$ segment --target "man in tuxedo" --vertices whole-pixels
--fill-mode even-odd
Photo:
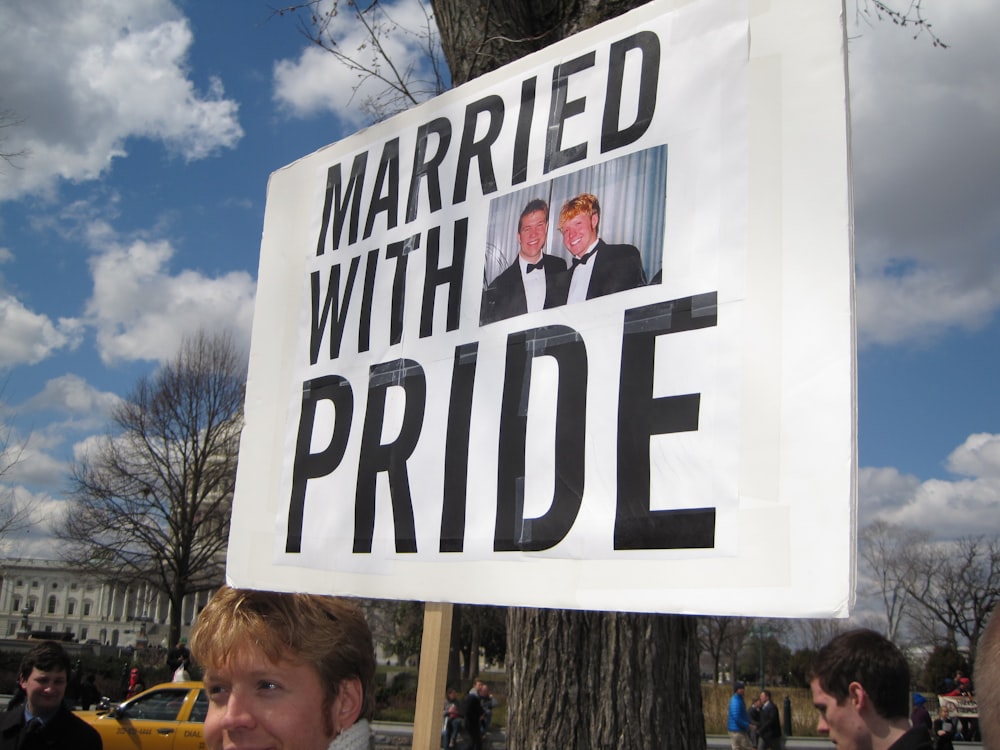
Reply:
[[[519,246],[518,256],[512,264],[493,280],[484,293],[481,314],[481,325],[511,317],[556,306],[564,301],[558,291],[557,278],[566,271],[565,261],[544,252],[548,229],[548,205],[544,200],[534,199],[525,206],[519,218],[517,235]]]
[[[564,245],[574,258],[570,273],[566,301],[570,303],[578,302],[646,285],[646,279],[640,253],[636,247],[626,244],[609,244],[599,238],[600,206],[597,197],[586,192],[567,201],[561,209],[559,217],[559,228],[562,233]]]

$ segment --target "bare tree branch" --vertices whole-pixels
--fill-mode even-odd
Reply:
[[[25,118],[21,117],[12,109],[0,107],[0,158],[10,166],[17,168],[16,160],[27,155],[29,150],[23,149],[16,151],[9,151],[3,147],[4,142],[8,139],[4,131],[9,128],[17,127],[25,122]]]
[[[911,612],[910,619],[915,629],[923,635],[925,641],[956,648],[968,646],[970,661],[974,661],[978,640],[990,613],[1000,599],[1000,537],[973,536],[942,544],[927,542],[911,551],[914,576],[907,586],[907,594],[920,605],[921,612]]]
[[[16,441],[13,427],[9,424],[0,424],[0,542],[13,535],[30,527],[34,520],[37,503],[32,500],[19,497],[16,489],[4,480],[21,461],[28,441]]]
[[[885,636],[892,641],[899,644],[901,626],[909,604],[909,592],[918,573],[915,566],[912,550],[927,542],[928,534],[878,520],[861,530],[859,552],[867,567],[860,583],[861,594],[878,596],[881,600],[885,619]]]
[[[922,0],[906,0],[900,4],[906,7],[902,11],[894,8],[885,0],[856,0],[856,16],[859,20],[863,19],[869,22],[887,20],[900,27],[914,30],[914,40],[926,33],[934,46],[944,49],[948,47],[933,30],[933,26],[923,15]]]
[[[130,395],[111,413],[114,428],[91,453],[78,461],[73,470],[74,500],[56,534],[65,543],[64,558],[87,570],[102,572],[117,568],[125,581],[145,581],[172,601],[170,641],[175,643],[180,631],[183,599],[186,595],[214,588],[222,583],[242,415],[245,366],[228,336],[212,338],[202,334],[185,341],[178,356],[154,376],[141,378]]]
[[[339,63],[356,76],[357,82],[352,88],[354,97],[364,93],[359,105],[371,122],[380,121],[405,110],[444,91],[448,86],[447,73],[433,16],[422,2],[416,3],[425,16],[420,28],[412,29],[395,20],[387,4],[376,0],[363,5],[351,0],[335,0],[332,4],[323,0],[310,0],[302,3],[272,9],[272,16],[295,16],[300,32],[314,44],[331,53]],[[396,61],[385,42],[399,36],[415,40],[422,51],[415,62]],[[353,24],[361,26],[363,41],[351,49],[342,41]]]

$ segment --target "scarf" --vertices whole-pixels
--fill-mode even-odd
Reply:
[[[344,730],[342,730],[329,746],[328,750],[370,750],[372,746],[372,741],[371,730],[368,721],[364,719],[359,719],[356,723]]]

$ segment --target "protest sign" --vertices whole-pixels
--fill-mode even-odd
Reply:
[[[856,401],[845,36],[840,2],[656,1],[316,152],[273,174],[268,187],[243,435],[228,560],[228,577],[234,585],[403,599],[612,610],[803,616],[845,615],[853,599]],[[527,269],[517,252],[543,243],[549,266]]]

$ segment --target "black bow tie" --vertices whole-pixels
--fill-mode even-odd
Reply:
[[[543,262],[540,260],[539,262],[534,264],[530,263],[527,263],[526,268],[526,273],[530,273],[536,269],[543,269]]]
[[[596,251],[596,247],[590,251],[579,257],[573,259],[572,264],[573,269],[580,264],[586,265],[589,259],[593,256]]]

